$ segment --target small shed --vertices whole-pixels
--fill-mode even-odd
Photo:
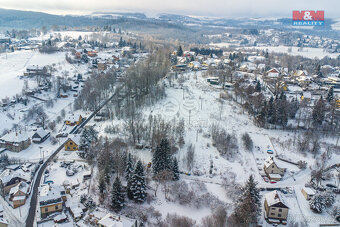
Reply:
[[[309,200],[313,198],[315,194],[315,193],[313,189],[308,187],[303,187],[301,190],[301,192],[307,201],[308,200]]]

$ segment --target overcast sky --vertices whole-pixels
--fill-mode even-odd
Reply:
[[[149,15],[154,15],[158,13],[174,13],[190,15],[205,16],[215,16],[227,18],[240,17],[291,17],[293,10],[325,10],[325,17],[334,18],[339,18],[340,0],[251,0],[0,0],[0,8],[39,11],[57,14],[88,14],[97,11],[124,11],[143,12]]]

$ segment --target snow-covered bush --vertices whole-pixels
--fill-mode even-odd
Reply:
[[[248,133],[244,133],[242,136],[242,140],[245,148],[249,151],[252,151],[253,147],[253,142],[251,138]]]
[[[176,226],[181,227],[191,227],[195,226],[196,222],[196,221],[190,218],[184,216],[180,216],[176,214],[168,214],[165,220],[159,224],[159,226],[164,227],[172,227]]]
[[[325,208],[333,205],[335,200],[334,195],[330,192],[326,191],[324,192],[318,193],[311,199],[310,204],[310,208],[314,211],[318,213],[322,213]]]

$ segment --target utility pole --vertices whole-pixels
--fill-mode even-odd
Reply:
[[[40,150],[40,160],[42,156],[41,153],[43,151],[41,151],[43,147],[41,146],[39,146]]]

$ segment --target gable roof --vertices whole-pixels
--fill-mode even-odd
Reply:
[[[273,159],[273,157],[269,156],[271,157],[269,157],[264,161],[264,165],[266,169],[267,168],[273,164],[276,166],[277,166]]]
[[[19,191],[21,191],[26,194],[28,193],[29,189],[29,187],[27,183],[22,181],[23,182],[21,182],[14,187],[12,188],[11,189],[9,193],[9,195],[14,194]]]
[[[8,142],[18,143],[29,140],[30,138],[28,134],[24,132],[18,132],[12,131],[6,134],[2,137],[1,137],[0,141],[1,140]]]
[[[269,70],[268,69],[267,73],[279,73],[280,72],[277,68],[273,68]]]
[[[36,131],[32,137],[36,137],[43,138],[49,134],[50,133],[44,130],[45,129],[40,128],[40,129]]]
[[[70,116],[67,118],[66,117],[66,121],[74,122],[79,121],[79,120],[81,116],[82,115],[76,115],[78,116],[72,115]]]
[[[275,190],[271,192],[270,192],[265,195],[265,200],[266,200],[269,207],[273,206],[275,207],[288,208],[288,206],[286,206],[282,195],[279,191]]]
[[[30,180],[30,177],[27,175],[22,174],[17,172],[10,172],[9,174],[4,176],[0,179],[5,186],[8,182],[9,182],[14,178],[19,178],[23,180],[28,181]]]
[[[123,225],[122,221],[121,221],[119,216],[115,216],[111,214],[108,214],[102,218],[102,219],[97,223],[106,227],[123,227]]]
[[[71,140],[79,146],[80,144],[80,136],[79,135],[71,134],[70,136],[69,134],[69,139],[67,140]]]

